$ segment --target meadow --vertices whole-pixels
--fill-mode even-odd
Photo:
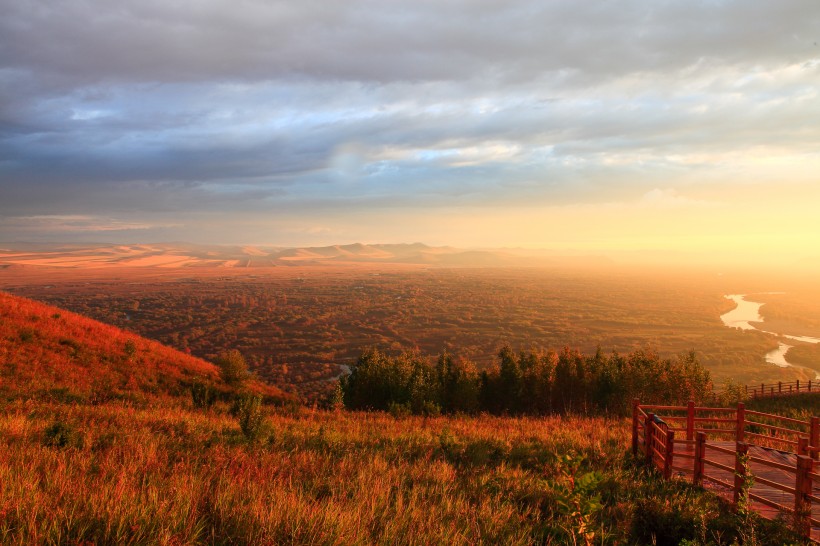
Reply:
[[[627,452],[629,428],[625,421],[591,417],[545,418],[476,417],[394,418],[384,413],[308,411],[268,412],[261,431],[249,439],[222,405],[200,412],[179,400],[141,409],[113,403],[100,406],[17,401],[0,406],[0,541],[4,544],[496,544],[729,544],[755,534],[755,544],[783,544],[795,539],[783,525],[760,521],[740,521],[719,498],[681,482],[665,482],[633,461]]]

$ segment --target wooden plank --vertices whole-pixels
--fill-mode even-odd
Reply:
[[[792,495],[794,495],[796,490],[792,487],[787,486],[774,481],[769,480],[759,475],[754,476],[755,483],[759,483],[783,491]]]
[[[696,422],[722,423],[729,423],[733,424],[736,423],[736,419],[728,418],[697,418],[697,417],[693,419]]]
[[[732,455],[734,455],[735,451],[734,449],[731,449],[715,444],[706,443],[706,448],[721,453]]]
[[[770,418],[776,420],[787,422],[798,425],[809,427],[810,423],[809,421],[800,420],[777,415],[765,413],[750,410],[746,410],[746,415],[752,415],[761,417]]]
[[[708,459],[704,459],[703,462],[709,465],[734,474],[734,467],[722,464]]]
[[[789,513],[793,513],[793,509],[784,505],[775,502],[768,499],[764,497],[750,492],[749,494],[749,498],[780,511]]]
[[[749,461],[781,470],[787,472],[794,474],[796,471],[796,467],[773,461],[769,459],[765,459],[760,457],[750,456]]]
[[[734,486],[717,478],[704,474],[703,479],[707,480],[720,485],[728,489],[728,490],[732,490]]]
[[[782,432],[786,434],[805,434],[807,431],[803,431],[781,427],[775,425],[771,425],[763,423],[748,421],[746,421],[746,424],[751,426],[752,425],[761,427],[766,428],[773,431]]]

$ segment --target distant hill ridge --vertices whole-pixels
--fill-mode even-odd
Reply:
[[[422,243],[400,244],[355,244],[289,248],[258,246],[224,246],[175,243],[122,245],[34,244],[14,244],[4,243],[0,252],[0,267],[27,266],[73,268],[136,267],[180,268],[185,267],[262,267],[351,263],[413,264],[434,266],[469,267],[546,265],[595,261],[599,263],[605,258],[591,257],[565,257],[514,249],[468,250],[445,246],[433,247]]]
[[[101,402],[113,399],[146,399],[165,396],[189,396],[190,385],[196,381],[211,384],[218,390],[227,390],[215,365],[139,336],[76,314],[34,301],[0,292],[0,398],[12,399],[19,398],[54,399],[60,401]],[[288,399],[292,397],[273,387],[253,380],[247,384],[249,389],[270,398]]]

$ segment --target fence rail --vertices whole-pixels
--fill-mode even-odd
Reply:
[[[820,382],[816,380],[801,381],[797,380],[793,382],[781,382],[766,384],[762,383],[759,385],[745,385],[745,391],[748,398],[774,397],[779,396],[813,392],[820,393]]]
[[[805,421],[745,409],[742,403],[735,408],[697,407],[691,400],[687,406],[641,405],[637,399],[633,401],[632,422],[632,450],[635,457],[642,456],[646,463],[657,468],[666,479],[691,474],[693,484],[702,486],[705,481],[724,488],[732,494],[732,504],[736,506],[746,485],[746,473],[754,466],[753,477],[755,486],[748,490],[749,499],[771,509],[791,515],[799,532],[810,539],[817,540],[812,535],[812,526],[820,525],[820,519],[812,518],[812,503],[820,509],[820,496],[815,496],[812,485],[820,483],[820,418],[814,417]],[[779,453],[781,462],[768,457],[771,453]],[[814,392],[820,392],[820,385],[814,384]]]

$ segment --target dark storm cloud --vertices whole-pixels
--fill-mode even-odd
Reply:
[[[0,9],[0,215],[68,215],[190,211],[318,211],[336,205],[354,208],[461,204],[589,201],[652,188],[660,176],[674,184],[684,155],[687,169],[708,168],[708,154],[729,153],[775,143],[796,153],[812,153],[820,134],[818,97],[820,8],[816,1],[580,2],[490,1],[207,2],[67,0],[48,2],[1,1]]]

